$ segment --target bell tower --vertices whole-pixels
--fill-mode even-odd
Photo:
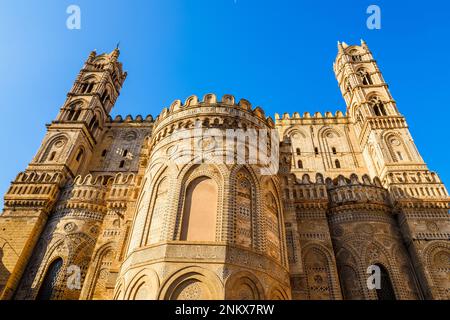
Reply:
[[[0,228],[2,235],[0,242],[4,264],[0,273],[0,299],[11,299],[15,293],[34,248],[50,217],[55,211],[55,205],[63,187],[74,180],[77,175],[83,175],[87,173],[90,160],[96,146],[102,138],[104,127],[110,112],[115,103],[127,74],[122,71],[122,65],[118,60],[120,52],[117,47],[111,53],[98,55],[93,50],[84,64],[68,94],[66,99],[54,121],[47,125],[47,132],[37,153],[24,172],[19,173],[11,185],[5,196],[3,213],[0,217]]]
[[[39,151],[31,163],[29,169],[34,170],[44,167],[62,171],[72,178],[79,174],[83,174],[87,163],[97,142],[101,139],[104,126],[109,114],[117,99],[127,74],[122,71],[122,65],[118,60],[121,51],[117,48],[110,53],[98,55],[92,51],[78,75],[71,89],[67,95],[67,98],[56,118],[48,127],[48,131]],[[69,149],[62,148],[67,144],[71,145]]]
[[[408,128],[405,118],[399,112],[395,102],[372,54],[365,42],[361,41],[361,46],[349,46],[344,43],[338,43],[338,54],[334,66],[334,70],[342,93],[347,106],[348,115],[354,124],[356,135],[371,175],[380,177],[385,184],[387,176],[394,172],[403,171],[428,170],[415,145]]]
[[[334,65],[334,69],[338,83],[347,106],[347,111],[350,121],[354,123],[354,130],[370,175],[381,179],[383,186],[389,190],[395,214],[411,256],[424,296],[431,299],[449,299],[450,281],[443,274],[448,271],[448,259],[450,252],[448,240],[450,232],[450,221],[448,217],[449,199],[447,191],[436,173],[429,171],[414,142],[405,119],[399,112],[395,102],[372,54],[365,42],[361,41],[360,45],[350,45],[338,42],[338,54]],[[447,257],[447,265],[443,267],[440,259],[435,257]],[[433,259],[439,262],[432,263]]]

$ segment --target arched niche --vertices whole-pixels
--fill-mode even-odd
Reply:
[[[193,180],[188,186],[186,190],[182,222],[181,229],[180,240],[185,241],[215,241],[216,237],[216,225],[218,205],[218,187],[216,182],[208,176],[202,176]]]

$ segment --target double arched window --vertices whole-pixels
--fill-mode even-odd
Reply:
[[[74,103],[69,107],[69,111],[67,115],[67,121],[76,121],[78,120],[81,113],[81,103]]]
[[[363,85],[372,85],[373,83],[372,79],[369,73],[369,72],[364,69],[360,69],[357,73],[358,76]]]
[[[372,109],[375,116],[387,116],[387,114],[384,103],[377,97],[373,98],[372,98],[369,103]]]

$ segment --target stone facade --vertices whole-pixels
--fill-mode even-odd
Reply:
[[[201,101],[193,95],[183,104],[177,100],[156,118],[109,117],[126,76],[118,59],[119,50],[99,55],[92,52],[81,70],[56,119],[50,124],[40,149],[25,171],[19,174],[6,194],[3,213],[0,217],[0,299],[117,299],[121,300],[172,299],[450,299],[450,229],[448,192],[436,174],[428,170],[413,141],[404,117],[400,114],[369,48],[363,43],[351,46],[339,42],[334,71],[347,106],[346,113],[275,115],[274,121],[244,99],[236,103],[233,96],[225,95],[219,102],[214,94],[208,94]],[[179,141],[173,138],[174,131],[180,129],[211,128],[222,134],[230,129],[275,130],[280,138],[279,146],[268,142],[267,149],[278,152],[278,174],[264,175],[256,164],[194,161],[182,164],[168,161],[168,156],[177,152]],[[382,287],[379,291],[367,287],[368,266],[379,266]],[[203,148],[210,142],[201,140]]]

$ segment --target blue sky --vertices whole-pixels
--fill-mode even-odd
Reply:
[[[4,193],[18,172],[24,170],[36,152],[45,134],[45,125],[55,117],[80,68],[91,50],[111,51],[119,40],[121,44],[121,60],[129,74],[112,115],[156,114],[175,99],[183,100],[193,93],[201,96],[212,91],[220,96],[226,93],[250,100],[254,106],[259,105],[271,116],[276,112],[305,112],[346,110],[332,70],[337,39],[352,44],[365,39],[375,56],[401,112],[405,115],[418,148],[430,168],[437,171],[445,182],[449,183],[450,135],[447,125],[450,81],[450,66],[447,60],[450,51],[448,14],[450,7],[449,1],[363,1],[212,0],[80,1],[49,0],[45,1],[2,0],[0,6],[0,108],[3,120],[0,129],[0,144],[3,150],[0,160],[0,195]],[[380,5],[382,24],[381,30],[369,30],[366,26],[366,8],[372,4]],[[67,8],[71,3],[81,7],[81,30],[66,29]]]

